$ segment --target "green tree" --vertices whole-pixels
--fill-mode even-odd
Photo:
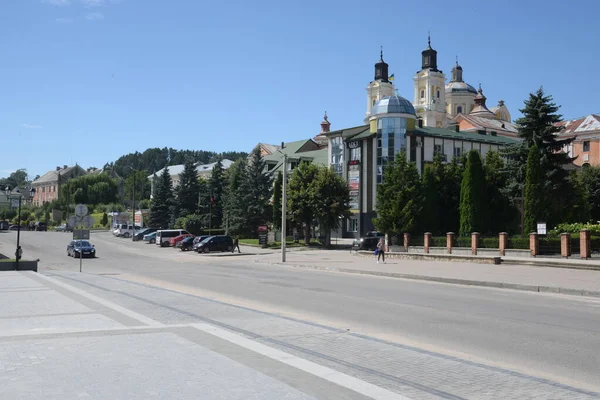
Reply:
[[[153,198],[151,202],[151,209],[149,221],[151,226],[165,229],[168,228],[172,220],[172,207],[174,199],[173,197],[172,182],[168,168],[165,168],[159,177]]]
[[[209,199],[208,197],[209,204],[207,204],[211,220],[209,225],[213,228],[221,227],[223,220],[223,198],[225,182],[224,175],[224,169],[221,160],[219,159],[214,166],[208,184]]]
[[[580,183],[587,196],[589,204],[590,218],[593,222],[600,221],[600,166],[586,166],[579,171],[577,175]]]
[[[460,197],[460,228],[459,232],[461,236],[468,236],[473,232],[482,232],[485,226],[486,199],[485,196],[485,178],[480,156],[476,150],[471,150],[468,154],[467,161],[461,186]]]
[[[148,174],[145,170],[139,171],[132,172],[126,179],[124,188],[125,192],[125,199],[133,199],[134,179],[135,177],[135,197],[136,203],[141,200],[150,198],[151,190],[151,183],[149,178],[148,180]]]
[[[377,188],[377,216],[373,221],[377,230],[387,234],[413,233],[418,226],[417,220],[421,213],[422,207],[422,182],[415,164],[406,160],[406,153],[403,149],[392,162],[391,160],[384,170],[382,183]]]
[[[325,246],[330,246],[332,229],[338,229],[343,218],[350,216],[349,204],[350,200],[348,183],[330,169],[326,167],[320,167],[312,186],[312,192],[315,217],[319,220],[321,229],[325,231]]]
[[[283,176],[280,170],[276,177],[273,188],[273,215],[272,219],[273,223],[273,228],[277,230],[281,229],[282,205],[282,198]]]
[[[18,187],[22,189],[27,186],[31,184],[31,182],[28,177],[27,169],[17,169],[16,171],[11,173],[8,178],[0,178],[0,190],[4,190],[5,187],[8,186],[12,189]]]
[[[84,175],[70,180],[63,184],[61,188],[61,202],[65,205],[70,205],[80,203],[89,205],[106,204],[118,201],[118,186],[117,181],[106,174],[93,174],[91,175]]]
[[[103,212],[103,214],[101,218],[100,223],[103,226],[107,226],[108,224],[108,216],[106,212]]]
[[[541,220],[545,220],[544,193],[544,172],[542,168],[540,157],[540,152],[537,145],[533,144],[530,148],[527,164],[525,191],[524,222],[524,232],[534,232],[537,228],[537,222]]]
[[[245,203],[246,194],[244,191],[245,187],[243,183],[247,178],[247,164],[246,159],[238,159],[227,171],[227,185],[225,189],[225,193],[223,205],[224,211],[225,228],[228,233],[235,236],[248,234],[248,228],[246,208]]]
[[[242,183],[244,197],[244,202],[246,215],[247,229],[251,232],[256,232],[259,225],[264,225],[269,221],[272,215],[272,210],[270,204],[271,190],[272,184],[270,175],[265,173],[266,167],[266,163],[262,158],[260,150],[257,146],[251,154],[247,167],[246,176]]]
[[[449,232],[455,232],[459,229],[460,223],[460,199],[461,185],[464,172],[464,167],[466,163],[466,156],[459,158],[453,158],[450,163],[443,164],[439,158],[434,159],[433,166],[439,181],[439,191],[440,205],[438,213],[440,224],[440,230],[442,234]]]
[[[423,207],[421,217],[421,226],[423,231],[430,232],[434,235],[440,234],[440,221],[439,214],[443,211],[440,206],[440,181],[432,166],[426,166],[423,175]]]
[[[511,204],[508,198],[503,191],[507,184],[507,180],[506,176],[503,172],[505,168],[504,161],[498,152],[488,151],[485,158],[484,169],[486,193],[487,204],[488,210],[493,210],[486,213],[486,222],[484,232],[490,234],[496,234],[502,231],[508,231],[512,229],[517,219],[516,209]]]
[[[179,184],[176,189],[176,199],[178,215],[180,217],[193,214],[197,211],[198,205],[198,200],[200,192],[200,188],[195,163],[191,161],[187,161],[184,165],[184,169],[179,176]]]
[[[301,162],[299,166],[293,170],[289,179],[289,183],[287,197],[287,209],[292,221],[300,226],[304,228],[304,240],[306,245],[310,245],[311,231],[311,226],[315,216],[314,212],[315,208],[313,203],[314,197],[312,194],[312,185],[318,174],[319,170],[316,165],[306,162]]]

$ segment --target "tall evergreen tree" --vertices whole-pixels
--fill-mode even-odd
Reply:
[[[227,232],[232,235],[248,235],[247,229],[246,214],[244,200],[245,196],[243,183],[246,179],[246,170],[247,164],[246,159],[238,159],[227,171],[227,185],[224,192],[223,208],[224,220],[224,225]]]
[[[272,213],[270,202],[272,184],[270,175],[266,174],[266,163],[263,159],[259,147],[256,147],[251,154],[250,160],[247,166],[246,178],[243,183],[244,198],[247,225],[250,232],[256,232],[259,225],[263,225],[271,219]]]
[[[272,220],[274,229],[278,230],[281,229],[282,207],[282,196],[283,176],[280,170],[275,180],[273,187],[273,215]]]
[[[208,208],[211,215],[211,221],[210,225],[213,228],[217,228],[222,226],[223,218],[223,198],[225,183],[224,174],[224,170],[221,159],[219,159],[214,166],[212,172],[211,176],[208,182],[209,200]]]
[[[581,169],[578,173],[578,179],[586,194],[588,199],[590,211],[590,219],[595,222],[600,220],[600,166],[589,166]]]
[[[176,189],[177,216],[182,217],[193,214],[198,210],[198,199],[200,192],[200,188],[195,163],[190,160],[185,162],[183,171],[179,175],[179,184]]]
[[[530,147],[527,167],[525,189],[524,224],[524,233],[534,232],[537,228],[537,222],[546,219],[546,210],[544,202],[544,172],[542,168],[540,157],[540,151],[535,143]]]
[[[485,181],[483,169],[479,153],[475,150],[471,150],[468,154],[467,161],[461,186],[460,197],[460,230],[459,232],[461,236],[468,236],[473,232],[482,232],[485,226],[486,199],[485,196]]]
[[[439,190],[440,192],[439,178],[435,173],[433,166],[426,166],[423,175],[423,208],[421,216],[421,227],[424,232],[430,232],[434,235],[440,234],[440,224],[439,213],[445,211],[440,208]]]
[[[418,226],[417,221],[422,209],[422,186],[418,171],[415,164],[406,160],[406,153],[404,149],[384,168],[383,181],[377,188],[377,216],[373,221],[376,229],[387,234],[401,234],[407,232],[412,234]]]
[[[444,164],[440,161],[434,160],[433,168],[440,183],[440,188],[439,192],[440,202],[439,213],[440,229],[442,234],[449,232],[455,232],[459,229],[460,223],[460,199],[461,185],[466,161],[466,157],[453,158],[450,163]]]
[[[173,195],[172,182],[168,168],[165,167],[158,179],[153,198],[151,202],[150,221],[151,226],[164,229],[168,228],[170,223],[172,222],[172,208],[174,200]]]
[[[287,197],[287,209],[291,216],[292,221],[304,228],[305,245],[310,245],[311,231],[311,227],[312,223],[315,218],[314,210],[315,208],[313,203],[314,197],[312,194],[312,184],[318,174],[319,169],[316,165],[306,162],[301,162],[299,166],[294,169],[289,179],[289,183]]]
[[[350,216],[349,202],[350,202],[348,183],[330,169],[326,167],[320,167],[315,180],[312,186],[312,192],[315,217],[319,220],[321,229],[325,231],[325,245],[329,247],[331,239],[331,230],[339,228],[343,218]]]
[[[488,151],[485,158],[484,168],[487,206],[490,211],[486,213],[486,222],[484,232],[491,234],[496,234],[502,231],[507,231],[512,230],[517,219],[517,215],[515,207],[511,206],[509,199],[502,191],[507,185],[506,175],[502,172],[505,168],[504,162],[498,152]]]

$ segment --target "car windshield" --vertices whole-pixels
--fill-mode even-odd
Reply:
[[[76,246],[85,247],[91,247],[91,246],[90,242],[83,240],[81,240],[76,242]]]
[[[200,242],[202,243],[206,243],[211,239],[214,237],[210,236],[208,237],[207,237]]]

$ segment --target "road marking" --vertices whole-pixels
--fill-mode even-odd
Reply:
[[[164,326],[164,324],[121,306],[114,303],[91,294],[85,291],[45,275],[29,271],[24,271],[25,274],[35,274],[35,277],[43,279],[53,284],[61,287],[97,303],[113,310],[119,313],[139,321],[149,326]]]
[[[371,398],[381,400],[410,400],[409,398],[369,383],[332,369],[262,344],[255,341],[206,323],[201,323],[197,324],[191,324],[192,327],[255,352],[313,375]]]

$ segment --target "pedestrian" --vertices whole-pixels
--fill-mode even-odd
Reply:
[[[385,264],[385,244],[383,236],[379,241],[377,245],[377,251],[376,249],[377,257],[377,263],[379,263],[379,260],[382,258],[383,263]]]
[[[242,253],[241,252],[239,245],[239,239],[237,236],[234,240],[232,251],[233,254],[235,250],[237,247],[238,253]]]

